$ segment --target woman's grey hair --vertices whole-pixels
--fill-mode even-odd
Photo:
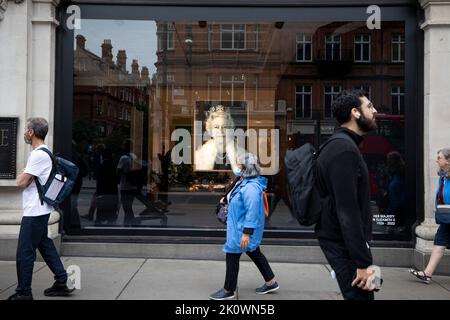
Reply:
[[[40,139],[45,140],[45,138],[48,132],[48,123],[46,119],[39,117],[32,117],[34,118],[29,118],[27,121],[27,129],[33,129],[34,132],[36,137]]]
[[[243,166],[241,174],[242,177],[247,178],[251,178],[260,176],[261,172],[261,168],[258,163],[257,157],[254,154],[250,153],[245,153],[240,155],[239,155],[237,159],[237,163],[241,164]]]
[[[450,148],[442,148],[444,149],[440,149],[437,153],[438,157],[441,154],[447,162],[447,164],[443,170],[446,177],[450,179]],[[438,174],[440,174],[442,169],[438,169]]]

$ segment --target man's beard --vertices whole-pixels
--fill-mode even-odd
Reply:
[[[377,124],[375,118],[374,118],[371,120],[365,117],[363,113],[361,112],[360,111],[361,116],[356,121],[361,130],[365,133],[369,132],[373,130],[377,129]]]

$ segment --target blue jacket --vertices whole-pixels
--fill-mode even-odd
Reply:
[[[246,178],[232,190],[228,207],[227,227],[226,240],[223,251],[227,253],[243,253],[244,251],[254,251],[260,245],[263,235],[265,219],[263,198],[262,193],[267,187],[267,179],[263,177],[257,177],[255,178]],[[244,228],[254,228],[253,233],[250,237],[249,245],[246,250],[241,249],[240,244]]]
[[[450,180],[447,176],[445,179],[445,180],[443,192],[443,199],[445,204],[450,204]],[[438,187],[436,191],[435,205],[437,205],[437,198],[440,187],[442,182],[441,183],[442,176],[440,176],[439,179]]]

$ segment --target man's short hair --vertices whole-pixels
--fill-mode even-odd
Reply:
[[[45,140],[45,138],[48,132],[48,123],[46,119],[39,117],[32,117],[34,118],[29,118],[27,121],[27,129],[33,129],[34,133],[36,137],[42,140]]]
[[[362,90],[343,90],[337,97],[334,101],[332,105],[332,111],[333,115],[340,124],[346,123],[346,122],[350,121],[351,117],[351,110],[354,108],[360,108],[361,104],[360,98],[365,96],[365,92]]]

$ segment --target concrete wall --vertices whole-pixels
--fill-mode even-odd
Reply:
[[[46,142],[52,148],[53,142],[54,89],[55,69],[55,29],[58,23],[55,19],[55,11],[58,1],[44,0],[29,0],[19,3],[2,0],[3,8],[0,23],[0,117],[18,117],[17,160],[17,174],[21,173],[25,167],[28,156],[31,150],[29,146],[24,144],[23,135],[26,119],[35,116],[42,116],[49,120],[50,127]],[[22,189],[15,187],[15,180],[0,180],[0,259],[10,257],[15,254],[15,249],[11,252],[13,244],[18,235],[22,212]],[[52,238],[57,237],[59,215],[54,212],[49,223],[49,233]]]

